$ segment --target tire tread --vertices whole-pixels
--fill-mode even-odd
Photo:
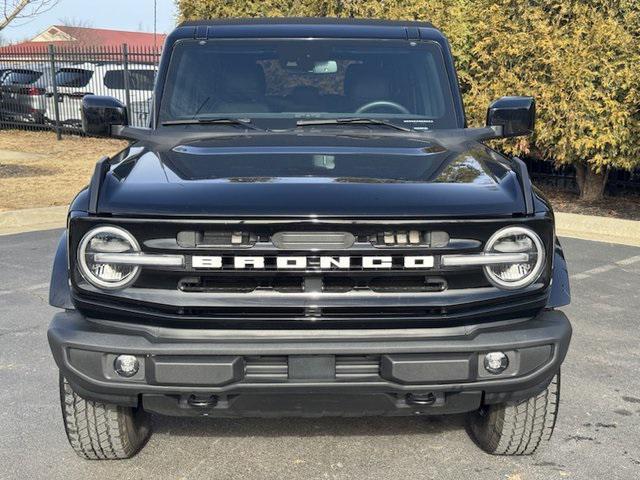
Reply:
[[[491,405],[478,412],[469,413],[467,425],[469,433],[476,443],[486,452],[497,455],[530,455],[550,440],[554,430],[558,412],[560,388],[560,373],[558,373],[544,390],[538,394],[514,403]]]
[[[77,394],[65,378],[61,376],[60,381],[60,391],[63,419],[68,440],[73,449],[78,455],[87,459],[98,460],[110,460],[130,458],[137,453],[144,444],[149,436],[148,419],[144,412],[134,412],[132,408],[84,399]]]

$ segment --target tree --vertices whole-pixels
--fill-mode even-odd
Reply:
[[[426,18],[427,14],[436,11],[442,11],[442,7],[461,2],[441,0],[434,1],[422,0],[346,0],[177,0],[179,15],[182,19],[238,17],[287,16],[312,16],[321,17],[325,16],[346,17],[381,18],[391,18],[417,20]]]
[[[602,198],[608,171],[611,167],[631,169],[640,164],[640,71],[637,67],[640,57],[640,5],[633,1],[594,0],[589,2],[566,0],[513,1],[509,0],[472,0],[476,7],[467,13],[474,41],[465,74],[469,79],[468,110],[476,121],[482,118],[487,102],[501,95],[522,93],[534,95],[538,102],[538,121],[533,138],[505,144],[505,148],[514,153],[532,153],[558,164],[573,164],[576,168],[581,197],[587,200]]]
[[[538,121],[534,137],[502,142],[500,147],[513,154],[530,154],[556,163],[575,165],[582,199],[593,200],[602,197],[609,168],[631,169],[640,165],[640,28],[640,2],[634,0],[433,0],[176,0],[182,19],[202,18],[276,16],[338,16],[429,20],[444,31],[452,45],[470,124],[482,125],[488,103],[502,95],[535,95],[538,105]]]
[[[2,15],[0,18],[0,31],[12,22],[19,19],[32,18],[49,10],[57,4],[58,0],[3,0],[0,5],[2,6]]]

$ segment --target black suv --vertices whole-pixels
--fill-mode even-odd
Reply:
[[[185,22],[168,37],[159,68],[149,129],[129,127],[126,107],[113,98],[85,96],[82,123],[87,133],[130,139],[130,146],[114,157],[99,160],[89,186],[77,195],[69,210],[68,227],[57,249],[49,303],[65,310],[55,315],[47,335],[58,367],[65,429],[72,447],[84,458],[103,459],[132,457],[142,446],[150,433],[148,413],[218,417],[244,416],[417,415],[467,413],[470,434],[481,448],[493,454],[530,454],[551,437],[558,409],[561,365],[570,343],[571,325],[559,308],[570,301],[566,266],[549,204],[532,185],[524,163],[488,148],[483,141],[532,133],[536,106],[531,97],[503,97],[489,106],[486,127],[468,129],[449,44],[440,32],[427,23],[326,19],[256,20]]]

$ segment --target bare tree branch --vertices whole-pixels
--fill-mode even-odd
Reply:
[[[13,21],[17,19],[32,18],[48,11],[54,7],[58,2],[58,0],[2,0],[2,18],[0,18],[0,31],[10,24]]]
[[[0,21],[0,31],[4,28],[12,21],[19,16],[22,11],[30,4],[30,0],[21,0],[10,10],[8,10],[7,2],[4,2],[4,19]]]
[[[88,28],[93,27],[93,23],[90,21],[85,19],[74,17],[61,17],[63,18],[58,18],[58,22],[65,26],[72,27],[81,27]]]

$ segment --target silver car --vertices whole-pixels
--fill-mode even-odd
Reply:
[[[125,74],[124,66],[117,64],[105,64],[99,65],[88,63],[63,66],[56,71],[56,82],[58,94],[58,117],[62,125],[80,126],[81,120],[81,107],[83,97],[88,94],[112,96],[126,103]],[[149,64],[129,64],[128,69],[129,75],[130,125],[143,127],[149,124],[149,112],[157,66]],[[47,97],[46,116],[51,122],[56,118],[54,97]]]
[[[26,65],[9,69],[3,73],[0,82],[0,114],[5,121],[44,123],[47,100],[48,87],[51,83],[51,70],[49,66]]]

